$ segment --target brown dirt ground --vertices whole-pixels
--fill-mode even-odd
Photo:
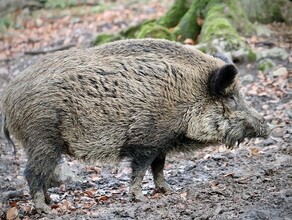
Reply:
[[[22,175],[26,160],[23,151],[19,148],[15,157],[1,134],[0,136],[0,218],[7,219],[7,214],[18,215],[15,219],[146,219],[258,219],[285,220],[292,219],[292,155],[291,138],[292,134],[291,119],[292,115],[291,110],[292,105],[291,98],[291,56],[286,60],[272,60],[280,67],[286,67],[288,74],[274,77],[271,73],[263,74],[257,71],[258,62],[237,64],[243,80],[247,72],[253,76],[250,82],[242,81],[242,90],[250,104],[263,114],[269,122],[277,126],[272,137],[266,140],[257,139],[242,143],[240,147],[234,150],[227,150],[221,146],[210,147],[197,151],[190,155],[173,155],[168,158],[165,170],[167,181],[175,192],[168,195],[153,193],[153,185],[151,176],[148,172],[143,183],[143,191],[149,202],[131,202],[127,194],[130,172],[127,162],[122,162],[118,168],[108,165],[84,165],[66,158],[66,161],[82,180],[78,182],[70,182],[57,188],[51,188],[50,192],[54,201],[52,213],[46,216],[41,216],[34,211],[28,192],[26,181]],[[21,71],[39,56],[24,55],[23,51],[28,49],[25,45],[22,50],[10,52],[13,54],[1,60],[0,73],[0,93],[10,79]],[[274,42],[278,46],[284,47],[291,55],[291,45],[287,38],[280,38],[287,33],[287,27],[276,23],[273,28],[277,30],[271,37],[263,40]],[[148,13],[150,9],[163,12],[162,5],[154,5],[145,10],[139,11],[137,6],[128,10],[130,19],[123,21],[128,24],[135,14]],[[273,39],[282,39],[279,43]],[[153,16],[149,15],[141,20]],[[88,33],[84,31],[84,37]]]

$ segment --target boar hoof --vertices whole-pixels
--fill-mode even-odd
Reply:
[[[46,195],[45,198],[45,203],[49,205],[52,204],[52,200],[49,195]]]
[[[44,202],[48,199],[46,195],[46,199],[43,192],[37,192],[34,196],[34,200],[36,211],[39,213],[46,213],[46,214],[51,212],[51,208]]]
[[[160,193],[167,194],[172,192],[172,190],[169,185],[165,182],[165,180],[161,181],[155,181],[155,188],[154,192],[156,193]]]
[[[155,193],[157,193],[170,194],[174,191],[167,185],[163,185],[165,186],[157,187],[156,186]]]
[[[129,200],[136,202],[147,202],[147,200],[143,194],[141,193],[131,193],[131,199]]]
[[[45,214],[49,214],[51,211],[51,209],[48,205],[44,204],[35,204],[36,211],[40,214],[45,213]]]

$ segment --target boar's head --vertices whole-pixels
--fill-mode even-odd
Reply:
[[[267,138],[271,130],[263,117],[254,109],[247,104],[239,90],[238,76],[238,70],[232,62],[227,62],[228,58],[217,57],[225,62],[225,64],[211,73],[206,82],[206,90],[203,100],[203,104],[194,107],[190,113],[192,115],[188,125],[188,129],[187,136],[200,142],[207,143],[224,143],[229,148],[233,148],[237,142],[238,146],[245,138],[251,138],[260,137]]]

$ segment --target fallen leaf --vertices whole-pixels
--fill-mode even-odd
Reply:
[[[85,192],[84,190],[84,195],[85,193],[88,197],[93,198],[94,196],[95,191],[87,190]]]
[[[228,173],[223,176],[225,177],[230,177],[228,176],[233,177],[234,177],[234,173]]]
[[[106,196],[102,196],[98,199],[101,201],[107,201],[109,198]]]
[[[180,194],[180,197],[184,200],[188,199],[187,198],[187,194],[188,193],[184,192]]]
[[[52,209],[56,209],[60,207],[58,203],[56,205],[55,203],[51,205],[51,207]]]
[[[219,183],[215,181],[212,181],[211,184],[211,189],[214,190],[218,188],[218,185]]]
[[[235,180],[237,183],[242,184],[247,184],[248,182],[248,181],[247,177],[242,177],[239,179]]]
[[[279,68],[275,70],[274,70],[272,74],[274,74],[272,75],[276,77],[279,76],[283,76],[284,74],[284,76],[288,75],[288,72],[286,67],[281,67]]]
[[[63,203],[62,209],[69,209],[70,205],[70,203],[66,200],[64,200]]]
[[[84,203],[86,204],[83,204],[82,209],[90,209],[91,208],[93,204],[88,203]]]
[[[256,156],[261,152],[256,148],[250,148],[249,155],[252,156]]]
[[[161,193],[153,193],[155,194],[151,195],[151,198],[156,199],[162,198],[161,197]]]
[[[6,214],[6,219],[9,220],[20,220],[20,218],[18,216],[18,211],[17,207],[13,207],[9,208]]]

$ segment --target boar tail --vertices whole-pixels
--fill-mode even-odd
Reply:
[[[16,148],[14,143],[10,137],[9,131],[7,127],[6,121],[6,117],[7,116],[3,115],[3,130],[4,136],[8,142],[8,145],[13,148],[13,154],[16,155]]]

